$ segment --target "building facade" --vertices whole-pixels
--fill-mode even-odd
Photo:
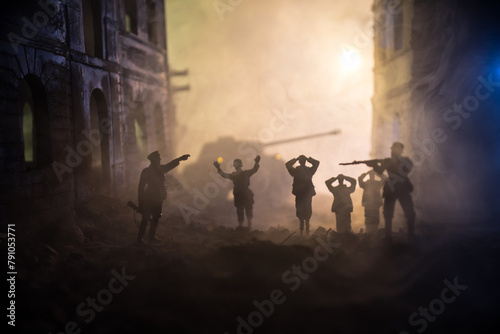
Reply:
[[[500,168],[500,121],[500,27],[496,15],[500,12],[499,3],[495,1],[445,0],[432,1],[428,0],[376,0],[373,6],[375,34],[374,40],[375,50],[372,144],[372,157],[383,157],[388,155],[392,141],[402,141],[405,145],[405,154],[414,160],[415,170],[410,176],[415,186],[414,198],[419,220],[426,222],[456,222],[493,221],[499,212],[498,175]]]
[[[158,150],[168,157],[171,153],[168,118],[169,87],[166,44],[165,9],[163,0],[71,0],[61,1],[51,0],[29,1],[21,0],[2,5],[0,52],[0,95],[2,118],[0,133],[1,209],[8,220],[31,217],[41,220],[56,219],[67,214],[79,203],[97,193],[122,194],[129,188],[135,188],[140,167],[145,163],[148,152]]]

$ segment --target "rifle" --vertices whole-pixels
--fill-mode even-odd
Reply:
[[[138,206],[134,203],[132,201],[128,201],[127,206],[128,206],[135,210],[136,212],[141,213]]]
[[[131,201],[128,201],[127,206],[131,207],[136,212],[140,214],[142,214],[141,210],[139,210],[139,208],[136,204]],[[149,218],[149,221],[152,222],[153,222],[152,218]],[[135,219],[135,214],[134,216],[134,221]]]
[[[347,163],[339,163],[339,165],[350,165],[365,164],[369,165],[370,164],[374,164],[382,162],[385,159],[373,159],[371,160],[355,161]]]

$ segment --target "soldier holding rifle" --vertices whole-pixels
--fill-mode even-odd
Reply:
[[[386,241],[392,242],[392,222],[396,200],[400,202],[406,218],[407,219],[408,233],[410,241],[414,236],[415,213],[411,193],[414,187],[408,177],[413,168],[413,162],[407,157],[402,156],[404,145],[400,142],[394,142],[391,148],[391,157],[386,159],[359,161],[355,161],[351,163],[344,163],[340,165],[358,164],[363,163],[370,167],[373,167],[374,171],[381,175],[387,169],[388,177],[385,182],[383,190],[384,203],[383,206],[383,213],[385,221]]]

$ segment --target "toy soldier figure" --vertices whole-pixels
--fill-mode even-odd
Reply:
[[[328,189],[334,196],[334,201],[332,205],[331,211],[335,212],[337,232],[342,233],[351,232],[351,213],[353,210],[353,204],[350,195],[355,191],[356,185],[356,179],[340,174],[336,177],[333,177],[326,181],[325,182]],[[332,184],[338,179],[338,185],[334,187]],[[350,183],[349,186],[344,185],[344,180]]]
[[[139,229],[137,242],[141,244],[145,233],[148,221],[151,216],[151,223],[149,233],[149,242],[151,243],[159,241],[155,234],[158,225],[158,221],[162,214],[162,204],[168,195],[165,188],[165,174],[179,165],[179,162],[188,159],[190,155],[187,154],[173,160],[164,166],[160,164],[161,159],[158,150],[147,156],[151,163],[149,167],[145,168],[141,173],[138,190],[139,211],[142,215],[142,220]]]
[[[373,163],[367,163],[368,166],[373,168],[378,174],[382,174],[386,169],[388,173],[388,177],[383,188],[384,205],[383,203],[383,213],[385,221],[386,238],[388,242],[392,242],[392,220],[394,213],[396,200],[399,200],[407,220],[408,232],[410,241],[414,236],[415,213],[411,193],[413,190],[413,186],[408,177],[413,168],[413,162],[408,158],[402,156],[404,145],[399,142],[394,142],[391,148],[391,158],[387,158]]]
[[[377,174],[373,169],[360,175],[358,179],[359,185],[364,190],[362,198],[362,205],[365,209],[365,221],[366,231],[368,235],[374,234],[377,232],[380,221],[380,208],[382,205],[382,196],[380,191],[384,185],[385,177],[386,176]],[[365,182],[366,176],[369,176],[367,180]]]
[[[296,195],[296,200],[295,204],[296,208],[296,215],[300,222],[300,230],[302,236],[305,223],[306,233],[307,235],[309,232],[309,224],[312,213],[312,197],[316,195],[315,188],[312,182],[312,178],[318,168],[320,162],[311,157],[307,158],[303,155],[300,155],[299,157],[291,159],[286,163],[286,167],[289,173],[293,178],[292,194]],[[306,162],[311,163],[311,167],[306,167]],[[300,166],[293,167],[298,160]]]
[[[239,159],[235,159],[233,163],[235,170],[236,171],[230,174],[224,172],[220,167],[220,163],[215,160],[214,165],[221,176],[225,178],[233,181],[234,206],[236,207],[237,215],[239,226],[243,225],[245,213],[247,218],[248,228],[251,229],[253,214],[254,195],[250,188],[250,177],[258,171],[261,157],[259,155],[254,159],[255,163],[252,169],[248,170],[242,170],[242,161]]]

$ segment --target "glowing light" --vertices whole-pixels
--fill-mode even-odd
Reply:
[[[223,158],[222,157],[218,157],[217,160],[218,163],[222,163],[223,162]]]
[[[281,158],[282,158],[280,154],[276,154],[275,157],[276,160],[281,160]]]
[[[352,49],[348,49],[350,50],[345,50],[342,52],[341,61],[343,68],[349,71],[353,71],[357,69],[360,65],[361,61],[361,57],[359,53]]]

